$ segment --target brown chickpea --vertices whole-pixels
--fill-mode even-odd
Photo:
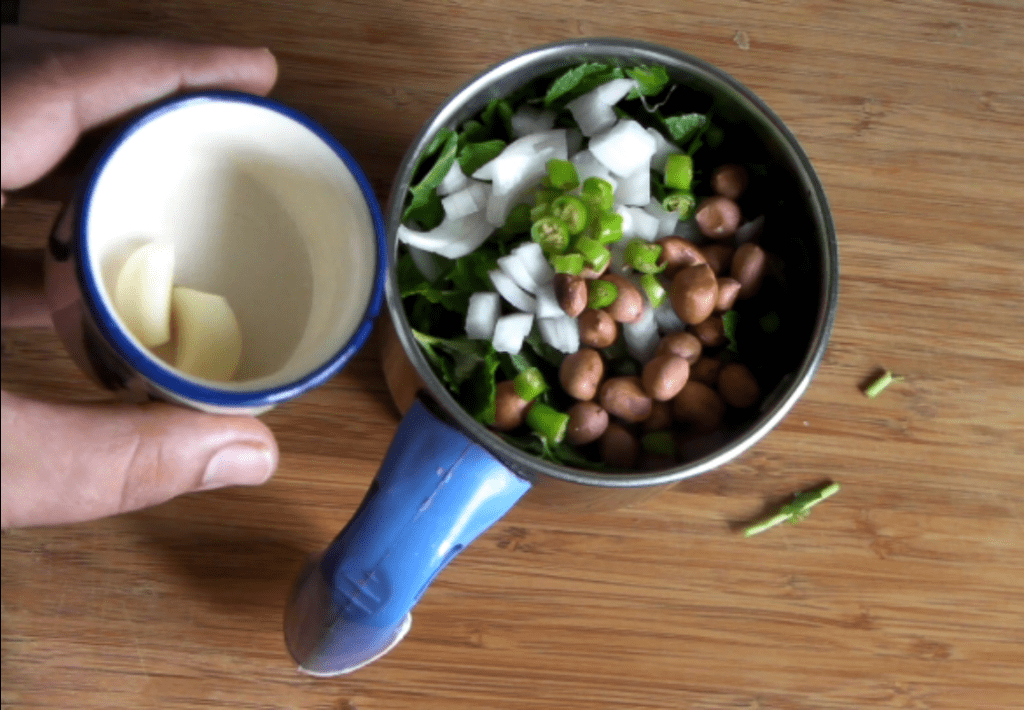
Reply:
[[[656,243],[662,246],[662,251],[657,262],[659,266],[664,265],[663,275],[670,279],[682,268],[706,262],[705,258],[698,247],[688,240],[678,236],[668,236],[656,240]]]
[[[695,335],[705,347],[716,347],[725,344],[727,341],[722,316],[713,314],[700,323],[690,326],[689,331]]]
[[[673,400],[673,413],[677,421],[689,424],[700,431],[709,432],[714,430],[720,425],[725,412],[726,405],[719,394],[706,384],[691,379],[676,396]]]
[[[570,354],[562,361],[559,372],[559,379],[562,387],[565,392],[576,399],[582,401],[592,400],[595,396],[604,374],[604,364],[600,354],[596,350],[589,348],[580,348],[577,352]]]
[[[737,362],[733,362],[725,365],[720,372],[718,382],[718,391],[726,403],[739,409],[744,409],[755,405],[760,397],[760,387],[755,377],[747,366]]]
[[[568,409],[569,420],[565,440],[571,445],[585,445],[593,442],[600,438],[607,428],[609,423],[608,413],[599,405],[591,400],[584,402],[578,402]]]
[[[695,217],[700,232],[705,236],[715,239],[725,239],[733,236],[742,220],[742,214],[736,202],[724,196],[718,195],[706,199],[698,207]]]
[[[615,300],[604,309],[616,321],[620,323],[632,323],[638,321],[643,314],[644,298],[641,292],[631,281],[617,274],[606,273],[601,279],[617,286],[618,294]]]
[[[613,318],[605,310],[587,309],[578,316],[578,322],[581,344],[592,348],[601,349],[611,346],[617,339],[619,326]]]
[[[672,409],[670,402],[654,400],[652,404],[651,414],[642,422],[642,426],[645,432],[649,432],[658,431],[671,428],[673,421]]]
[[[496,394],[495,422],[492,426],[495,430],[505,432],[512,431],[523,424],[526,413],[532,403],[524,400],[515,392],[513,381],[509,380],[497,383]]]
[[[678,356],[670,354],[654,357],[644,366],[641,377],[644,391],[653,399],[659,401],[667,401],[672,399],[683,387],[689,376],[689,363],[684,359]]]
[[[712,189],[718,194],[736,201],[745,191],[749,182],[749,178],[746,170],[743,166],[735,164],[725,164],[716,169],[713,174],[711,180]]]
[[[720,277],[717,279],[718,287],[718,298],[716,303],[715,310],[719,312],[723,312],[732,309],[739,295],[742,285],[739,281],[730,277]]]
[[[735,251],[735,247],[729,244],[715,243],[705,245],[701,248],[701,252],[704,257],[706,262],[712,269],[716,276],[721,276],[729,269]]]
[[[694,324],[701,322],[711,315],[717,302],[717,278],[708,264],[700,264],[681,269],[673,278],[670,288],[670,297],[673,308],[683,323]]]
[[[701,357],[703,346],[696,336],[686,331],[666,334],[661,340],[654,355],[662,355],[673,354],[683,358],[692,366]]]
[[[756,295],[762,284],[767,268],[767,254],[760,246],[749,241],[737,248],[731,263],[731,277],[740,282],[741,288],[738,294],[738,300],[746,299]]]
[[[689,380],[699,381],[709,386],[716,386],[723,364],[719,359],[705,356],[700,358],[691,368]]]
[[[620,376],[607,379],[601,386],[599,394],[599,402],[608,413],[630,423],[637,423],[643,421],[650,415],[652,407],[652,401],[643,388],[640,378],[635,376]]]
[[[640,443],[630,430],[620,424],[614,422],[609,424],[599,441],[600,456],[605,463],[615,468],[626,469],[631,469],[635,466],[640,453]]]
[[[588,291],[586,282],[582,277],[559,273],[555,276],[553,282],[556,297],[562,310],[569,316],[574,318],[579,316],[587,306],[588,298]]]

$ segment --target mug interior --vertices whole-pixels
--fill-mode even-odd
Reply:
[[[343,350],[368,314],[380,269],[378,215],[371,210],[372,200],[347,163],[352,160],[310,126],[257,97],[202,96],[168,105],[141,120],[109,149],[86,195],[81,226],[83,262],[100,308],[143,367],[160,371],[186,383],[219,389],[251,392],[287,386],[323,366]],[[194,377],[173,367],[173,346],[166,345],[149,352],[126,327],[113,304],[116,278],[128,257],[142,242],[172,243],[175,253],[174,284],[224,296],[236,314],[242,335],[242,357],[233,381],[215,382]]]

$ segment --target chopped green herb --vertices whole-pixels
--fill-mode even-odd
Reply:
[[[740,314],[735,310],[729,310],[722,315],[723,331],[728,341],[727,350],[738,354],[737,329],[740,318]]]
[[[895,376],[892,372],[887,370],[883,375],[878,378],[864,390],[864,394],[869,398],[875,398],[891,385],[898,382],[902,382],[905,378],[901,376]]]
[[[744,537],[751,537],[785,522],[795,523],[805,519],[809,514],[812,507],[837,493],[841,488],[838,483],[832,483],[818,489],[801,493],[794,497],[793,501],[783,506],[779,512],[763,521],[747,527],[744,532]]]
[[[463,172],[467,175],[471,175],[484,165],[498,156],[507,145],[504,140],[495,139],[479,142],[467,143],[458,150],[458,161]]]
[[[644,96],[655,96],[662,92],[669,83],[670,79],[666,69],[662,66],[643,66],[624,70],[626,75],[637,82],[637,87],[630,92],[626,99],[634,99]]]

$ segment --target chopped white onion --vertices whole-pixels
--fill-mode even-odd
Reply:
[[[573,156],[571,161],[577,170],[578,176],[581,183],[591,177],[597,177],[606,180],[612,185],[613,189],[617,187],[618,181],[604,165],[588,150],[581,150]]]
[[[458,191],[453,192],[442,198],[441,202],[446,216],[451,219],[456,219],[481,210],[485,208],[490,190],[490,186],[480,181],[467,179],[466,186]]]
[[[655,150],[651,158],[651,169],[664,173],[667,160],[670,155],[683,152],[678,147],[666,139],[662,133],[653,127],[649,127],[645,130],[651,135],[655,142]]]
[[[617,204],[632,206],[647,206],[651,200],[650,179],[650,167],[648,163],[642,163],[634,172],[622,177],[615,191],[615,200]]]
[[[570,159],[583,148],[584,136],[578,127],[571,127],[566,129],[566,137],[567,159]]]
[[[657,238],[672,235],[679,220],[677,213],[666,211],[656,200],[652,200],[644,207],[644,211],[658,219],[659,223],[657,234]]]
[[[494,232],[494,226],[488,223],[482,210],[454,220],[445,219],[439,226],[426,232],[416,231],[404,225],[399,225],[396,235],[399,240],[416,247],[452,259],[458,258],[472,252]]]
[[[407,244],[407,248],[414,264],[427,281],[433,283],[442,273],[442,268],[437,255],[431,252],[423,250],[414,246]]]
[[[640,165],[649,164],[655,149],[655,139],[636,121],[629,119],[623,119],[610,128],[594,136],[590,141],[588,148],[612,173],[618,176],[625,176],[634,172]]]
[[[502,297],[518,310],[533,313],[536,309],[536,302],[535,298],[519,287],[514,280],[500,269],[496,269],[488,272],[490,279]]]
[[[511,115],[511,124],[513,137],[516,138],[553,128],[556,118],[556,111],[549,109],[544,109],[538,106],[524,104]]]
[[[528,241],[511,250],[510,254],[516,256],[523,264],[536,284],[541,285],[550,283],[554,278],[555,274],[539,243]]]
[[[614,105],[627,95],[636,84],[635,80],[623,78],[609,81],[568,103],[566,107],[571,113],[575,121],[585,136],[592,136],[612,126],[617,120],[613,109]]]
[[[577,320],[564,314],[556,317],[538,319],[537,324],[542,340],[556,350],[568,354],[575,352],[579,349],[579,333]]]
[[[659,220],[640,207],[620,206],[615,211],[623,217],[623,239],[637,237],[651,242],[658,237]]]
[[[497,263],[500,269],[512,279],[518,287],[524,291],[532,294],[536,292],[538,285],[523,262],[517,255],[512,253],[497,259]]]
[[[496,323],[492,340],[492,345],[496,351],[516,354],[521,350],[523,341],[532,328],[534,317],[532,313],[516,313],[500,317]]]
[[[488,340],[493,337],[496,324],[500,316],[501,307],[499,294],[492,292],[481,292],[470,295],[466,319],[466,334],[469,339],[477,339]]]
[[[623,336],[627,350],[631,357],[644,364],[652,359],[660,341],[654,310],[649,303],[645,303],[641,318],[633,323],[623,323],[622,328]]]
[[[654,315],[659,331],[663,334],[673,333],[682,331],[686,329],[686,325],[679,317],[672,305],[671,298],[666,298],[664,302],[654,310]]]
[[[539,319],[543,319],[561,317],[565,314],[558,301],[554,289],[553,284],[549,283],[537,287],[535,294],[537,303],[536,314]]]
[[[437,191],[440,196],[445,196],[461,190],[466,186],[468,179],[462,170],[459,161],[455,160],[447,173],[438,186]]]

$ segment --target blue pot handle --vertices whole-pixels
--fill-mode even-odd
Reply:
[[[488,452],[457,429],[441,421],[418,399],[404,417],[377,475],[358,511],[325,551],[313,560],[298,579],[286,612],[286,641],[301,670],[314,675],[334,675],[350,672],[382,656],[399,642],[411,624],[410,612],[437,574],[462,550],[509,511],[530,488],[530,483],[511,472]]]

